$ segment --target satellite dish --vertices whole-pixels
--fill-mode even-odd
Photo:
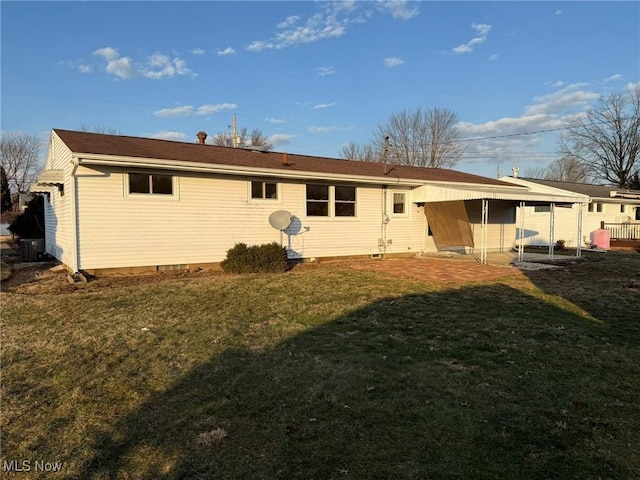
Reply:
[[[272,227],[281,231],[282,231],[289,227],[293,220],[293,215],[289,212],[285,210],[279,210],[272,213],[269,217],[269,222]]]

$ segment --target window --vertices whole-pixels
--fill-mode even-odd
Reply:
[[[602,213],[603,211],[603,204],[601,203],[589,203],[588,206],[588,212],[594,213],[592,212]]]
[[[306,185],[307,216],[329,216],[329,186],[321,185]]]
[[[173,178],[171,175],[151,174],[129,173],[129,193],[144,194],[154,194],[173,195]]]
[[[356,196],[356,188],[348,186],[335,186],[335,216],[355,216]]]
[[[537,205],[539,206],[534,206],[534,212],[537,213],[546,213],[550,212],[550,205]]]
[[[626,205],[622,204],[620,206],[620,213],[625,213],[625,206]]]
[[[394,193],[393,196],[393,213],[396,214],[405,214],[405,209],[406,211],[405,204],[405,193]]]
[[[251,199],[277,199],[277,183],[268,182],[262,181],[251,181]]]
[[[356,187],[349,186],[312,185],[306,185],[306,204],[307,216],[318,216],[327,217],[331,216],[340,217],[356,217]]]

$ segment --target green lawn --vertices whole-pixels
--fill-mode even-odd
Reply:
[[[334,266],[303,267],[284,274],[233,276],[169,276],[165,280],[127,285],[98,280],[85,289],[58,291],[34,286],[1,293],[2,319],[2,461],[29,461],[30,471],[15,478],[148,479],[625,479],[640,478],[640,290],[632,280],[640,280],[640,254],[609,254],[565,269],[530,272],[527,277],[451,287]],[[59,473],[35,472],[36,462],[63,462]]]

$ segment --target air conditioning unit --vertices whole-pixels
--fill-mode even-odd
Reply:
[[[21,239],[21,256],[23,262],[32,262],[39,261],[43,259],[44,251],[44,239]]]

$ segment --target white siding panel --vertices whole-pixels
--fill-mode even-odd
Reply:
[[[619,223],[630,215],[620,213],[620,203],[603,203],[603,212],[589,212],[586,205],[575,204],[570,208],[556,207],[554,225],[554,243],[560,240],[564,240],[567,247],[576,247],[579,242],[581,246],[589,245],[593,240],[593,233],[600,228],[602,221],[609,223]],[[548,246],[550,242],[550,214],[546,212],[535,212],[534,207],[526,207],[522,209],[518,208],[520,216],[524,210],[524,230],[523,241],[525,245]],[[582,208],[582,231],[581,238],[578,238],[577,226],[578,208]],[[518,218],[518,227],[520,223]]]
[[[510,251],[515,245],[515,205],[507,201],[489,201],[488,206],[487,243],[487,251],[498,252]],[[481,201],[466,201],[466,205],[473,233],[476,252],[481,250],[482,244],[482,231],[481,227],[482,219],[482,205]]]
[[[280,182],[278,200],[251,201],[248,178],[180,174],[176,179],[175,197],[148,195],[131,196],[126,193],[126,171],[103,169],[78,172],[80,268],[85,269],[218,262],[224,259],[227,250],[237,243],[256,244],[281,240],[290,250],[293,257],[314,257],[356,255],[380,253],[378,243],[382,230],[382,187],[357,186],[357,214],[355,218],[323,218],[306,216],[306,188],[303,182]],[[421,209],[408,203],[409,213],[406,218],[392,218],[387,227],[388,253],[419,252],[423,249],[425,222]],[[268,218],[275,210],[287,210],[295,217],[291,225],[283,234],[269,225]]]
[[[72,167],[71,163],[72,153],[55,133],[51,134],[45,169],[60,169],[64,171],[64,194],[56,188],[52,187],[50,191],[49,202],[45,202],[45,250],[64,264],[69,265],[73,264],[74,253],[72,233],[73,228],[71,211],[73,190],[72,185],[73,180],[71,176]]]

